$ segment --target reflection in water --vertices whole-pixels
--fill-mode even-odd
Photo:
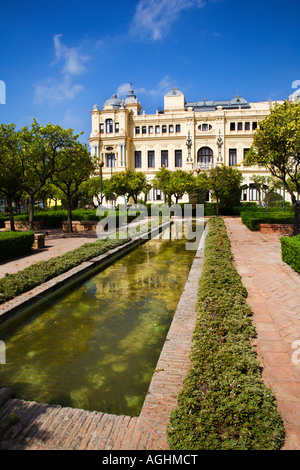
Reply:
[[[194,257],[195,252],[185,249],[185,239],[166,240],[162,239],[152,239],[92,278],[43,309],[35,313],[23,323],[0,333],[6,345],[6,365],[0,365],[1,380],[0,387],[12,387],[19,397],[28,400],[118,414],[139,415],[151,378]]]

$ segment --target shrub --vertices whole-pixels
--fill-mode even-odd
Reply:
[[[232,256],[224,222],[219,218],[212,218],[209,223],[209,232],[206,240],[204,264],[199,284],[196,323],[191,354],[191,366],[179,395],[177,407],[171,414],[167,432],[170,449],[176,450],[279,450],[284,442],[284,429],[282,421],[275,404],[275,398],[262,380],[260,366],[252,345],[252,340],[256,333],[251,318],[251,310],[246,301],[247,292],[233,264]]]
[[[286,212],[279,211],[275,207],[273,210],[271,209],[267,212],[263,209],[249,210],[245,210],[241,212],[241,219],[244,224],[252,231],[256,231],[260,230],[260,224],[266,223],[267,224],[294,224],[294,216],[293,211],[289,210]]]
[[[112,239],[106,238],[104,239],[97,239],[95,242],[87,243],[76,249],[59,256],[52,258],[46,261],[42,261],[34,264],[14,274],[6,274],[0,281],[0,304],[5,302],[59,275],[64,273],[80,264],[108,251],[113,248],[125,243],[128,239]]]
[[[28,253],[31,249],[34,241],[34,231],[29,231],[25,232],[0,232],[0,260],[3,261]]]
[[[291,266],[294,270],[300,274],[300,235],[290,237],[281,237],[280,241],[281,241],[282,260]]]

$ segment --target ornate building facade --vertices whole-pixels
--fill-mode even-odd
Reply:
[[[106,101],[102,109],[95,105],[92,111],[92,129],[89,140],[92,153],[104,162],[103,177],[108,178],[115,172],[130,168],[145,173],[150,182],[160,168],[164,166],[173,171],[180,169],[187,171],[206,170],[219,164],[223,164],[236,167],[242,172],[244,179],[244,187],[241,197],[242,201],[258,201],[258,193],[253,184],[252,178],[253,174],[269,176],[266,169],[258,166],[246,166],[245,156],[252,143],[253,135],[260,121],[269,114],[272,101],[251,103],[239,96],[227,101],[207,101],[207,100],[188,102],[181,91],[176,86],[164,96],[164,108],[157,110],[155,114],[145,114],[132,88],[124,101],[114,95]],[[147,198],[149,202],[160,201],[162,196],[158,190],[152,189]]]

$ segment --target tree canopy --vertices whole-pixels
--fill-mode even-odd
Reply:
[[[264,166],[270,171],[271,175],[281,180],[290,195],[293,206],[295,210],[294,229],[294,235],[299,233],[300,202],[296,194],[300,194],[300,181],[299,177],[300,157],[300,103],[284,101],[283,105],[276,103],[269,114],[264,120],[260,122],[258,129],[255,131],[251,148],[247,153],[246,159],[247,165],[259,164]]]

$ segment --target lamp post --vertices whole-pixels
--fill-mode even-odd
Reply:
[[[197,176],[199,175],[201,171],[199,167],[198,167],[195,169]],[[199,188],[197,188],[197,204],[199,204]]]
[[[187,163],[191,163],[193,161],[191,155],[192,139],[190,137],[190,131],[188,131],[188,137],[186,143],[187,149],[188,147],[188,152]]]
[[[99,162],[100,174],[100,206],[102,206],[102,169],[104,165],[104,162],[102,161]]]

